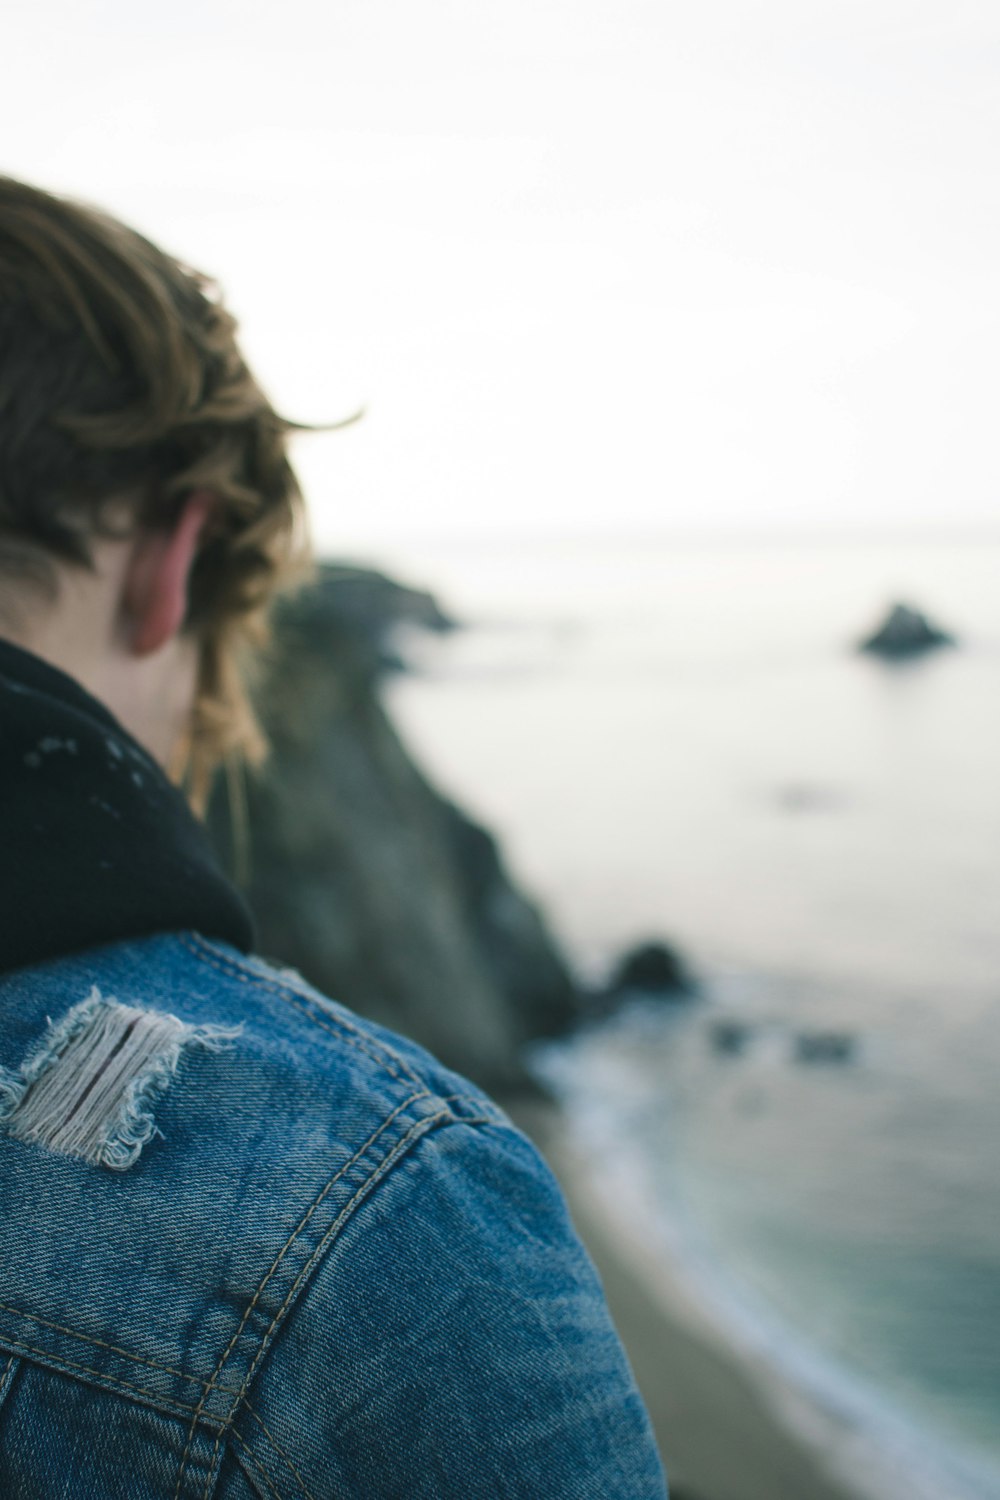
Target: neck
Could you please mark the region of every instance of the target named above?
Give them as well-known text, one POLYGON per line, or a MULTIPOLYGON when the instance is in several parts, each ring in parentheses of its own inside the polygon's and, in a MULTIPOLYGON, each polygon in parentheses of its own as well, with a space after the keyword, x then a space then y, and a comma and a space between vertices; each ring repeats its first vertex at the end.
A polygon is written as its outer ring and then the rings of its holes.
POLYGON ((131 647, 119 605, 124 554, 120 543, 110 542, 95 549, 95 569, 61 567, 54 596, 25 595, 15 601, 0 624, 0 635, 66 673, 103 704, 166 771, 176 764, 178 753, 189 729, 197 681, 198 659, 197 642, 185 635, 174 636, 156 651, 139 654, 131 647))
POLYGON ((146 752, 82 685, 35 654, 0 640, 0 785, 5 859, 0 862, 0 974, 102 945, 163 932, 198 931, 247 949, 253 940, 243 903, 215 867, 205 835, 178 789, 159 773, 146 752))

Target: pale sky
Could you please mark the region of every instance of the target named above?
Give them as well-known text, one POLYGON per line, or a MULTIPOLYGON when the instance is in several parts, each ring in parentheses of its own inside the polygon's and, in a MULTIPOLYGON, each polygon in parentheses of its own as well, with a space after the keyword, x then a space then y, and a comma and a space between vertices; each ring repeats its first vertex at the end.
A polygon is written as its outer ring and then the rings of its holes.
POLYGON ((0 170, 98 202, 222 281, 263 384, 288 415, 319 420, 366 406, 366 420, 346 432, 300 440, 296 451, 321 545, 338 551, 464 534, 996 526, 999 518, 1000 8, 989 0, 443 0, 183 0, 150 6, 131 0, 6 0, 0 21, 0 170))

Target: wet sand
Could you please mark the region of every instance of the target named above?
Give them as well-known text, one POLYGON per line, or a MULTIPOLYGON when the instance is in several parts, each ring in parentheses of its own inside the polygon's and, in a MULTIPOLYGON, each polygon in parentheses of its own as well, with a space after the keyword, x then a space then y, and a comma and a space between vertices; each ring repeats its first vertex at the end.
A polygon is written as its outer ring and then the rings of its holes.
POLYGON ((588 1184, 583 1161, 573 1153, 555 1109, 542 1103, 505 1103, 516 1124, 535 1140, 560 1180, 578 1230, 599 1271, 612 1312, 649 1410, 671 1484, 671 1500, 862 1500, 861 1492, 833 1473, 827 1458, 783 1417, 771 1382, 761 1377, 746 1354, 728 1344, 656 1258, 621 1235, 609 1221, 605 1206, 588 1184))

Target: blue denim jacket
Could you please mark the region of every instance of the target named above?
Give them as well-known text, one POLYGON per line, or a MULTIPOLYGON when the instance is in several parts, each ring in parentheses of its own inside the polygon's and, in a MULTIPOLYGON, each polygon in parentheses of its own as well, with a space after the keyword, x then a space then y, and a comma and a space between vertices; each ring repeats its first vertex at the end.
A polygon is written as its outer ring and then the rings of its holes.
POLYGON ((486 1096, 412 1045, 320 996, 296 976, 187 931, 116 943, 0 975, 0 1419, 0 1494, 8 1500, 341 1500, 521 1500, 662 1500, 666 1489, 646 1415, 588 1258, 571 1228, 560 1192, 535 1150, 486 1096))

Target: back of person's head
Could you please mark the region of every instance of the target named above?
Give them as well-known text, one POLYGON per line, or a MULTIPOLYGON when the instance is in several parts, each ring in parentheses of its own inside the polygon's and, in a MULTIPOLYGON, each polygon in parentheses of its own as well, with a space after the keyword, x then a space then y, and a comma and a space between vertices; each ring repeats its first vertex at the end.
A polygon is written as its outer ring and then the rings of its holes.
POLYGON ((265 609, 280 584, 301 572, 307 551, 301 495, 286 453, 287 434, 295 425, 278 416, 250 373, 237 345, 235 320, 220 303, 213 283, 103 212, 0 176, 0 589, 15 608, 31 608, 33 596, 53 598, 64 568, 88 568, 94 539, 128 529, 170 527, 186 495, 203 488, 215 496, 191 575, 186 627, 199 643, 198 698, 182 771, 194 803, 203 804, 213 769, 232 755, 258 759, 264 748, 245 685, 249 650, 263 642, 265 609))

